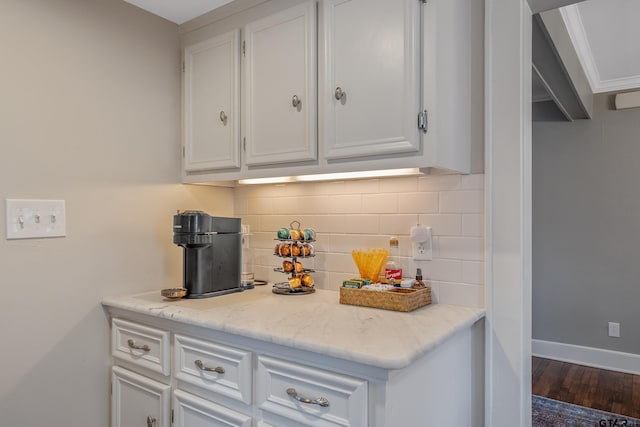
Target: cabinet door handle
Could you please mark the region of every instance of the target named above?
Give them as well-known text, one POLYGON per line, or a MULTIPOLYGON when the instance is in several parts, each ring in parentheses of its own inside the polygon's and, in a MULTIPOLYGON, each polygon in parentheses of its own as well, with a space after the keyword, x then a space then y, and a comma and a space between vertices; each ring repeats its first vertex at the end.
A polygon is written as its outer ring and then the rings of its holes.
POLYGON ((219 116, 222 123, 223 122, 226 126, 226 124, 228 117, 224 111, 221 111, 219 116))
POLYGON ((292 100, 292 105, 294 108, 298 108, 302 103, 301 99, 296 95, 293 95, 292 100))
POLYGON ((315 404, 319 405, 323 407, 329 407, 329 402, 326 398, 322 397, 315 399, 311 399, 303 397, 298 395, 297 391, 293 388, 286 389, 286 391, 289 396, 302 403, 311 404, 315 404))
POLYGON ((147 423, 147 427, 152 427, 154 426, 156 422, 156 418, 152 417, 153 416, 148 416, 146 421, 147 423))
POLYGON ((200 370, 210 372, 215 372, 220 374, 224 374, 225 373, 225 369, 224 368, 219 366, 214 368, 206 367, 202 361, 200 360, 195 360, 195 364, 200 370))
POLYGON ((136 345, 134 340, 133 339, 129 339, 127 343, 128 343, 129 348, 143 351, 148 352, 150 351, 150 347, 147 345, 136 345))
POLYGON ((346 92, 340 87, 337 87, 335 90, 335 96, 336 100, 340 101, 341 100, 346 96, 346 92))

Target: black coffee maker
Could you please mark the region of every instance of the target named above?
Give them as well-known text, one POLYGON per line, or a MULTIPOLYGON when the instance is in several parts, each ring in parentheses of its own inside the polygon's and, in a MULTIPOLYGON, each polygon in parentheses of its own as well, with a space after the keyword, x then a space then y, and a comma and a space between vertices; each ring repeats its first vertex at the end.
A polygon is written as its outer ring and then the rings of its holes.
POLYGON ((173 243, 184 248, 184 286, 187 290, 186 298, 205 298, 234 292, 241 291, 241 218, 231 218, 211 216, 201 211, 185 211, 174 215, 173 223, 173 243))

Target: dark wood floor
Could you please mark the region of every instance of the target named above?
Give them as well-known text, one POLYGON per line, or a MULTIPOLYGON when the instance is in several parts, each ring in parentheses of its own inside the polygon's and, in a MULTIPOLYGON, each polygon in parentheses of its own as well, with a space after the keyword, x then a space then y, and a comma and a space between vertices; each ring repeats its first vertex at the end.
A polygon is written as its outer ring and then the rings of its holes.
POLYGON ((631 417, 640 418, 640 375, 635 375, 577 365, 543 358, 532 357, 532 393, 536 395, 631 417))

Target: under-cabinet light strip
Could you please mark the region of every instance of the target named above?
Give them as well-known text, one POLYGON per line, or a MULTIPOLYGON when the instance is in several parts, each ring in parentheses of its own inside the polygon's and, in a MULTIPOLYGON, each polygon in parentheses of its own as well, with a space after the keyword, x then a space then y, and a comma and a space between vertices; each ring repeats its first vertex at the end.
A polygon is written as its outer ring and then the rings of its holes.
POLYGON ((258 184, 288 183, 299 182, 321 181, 338 180, 355 179, 404 176, 421 175, 420 168, 407 168, 405 169, 375 170, 369 171, 352 172, 319 174, 311 175, 289 176, 282 177, 268 178, 247 179, 239 180, 238 183, 243 185, 258 184))

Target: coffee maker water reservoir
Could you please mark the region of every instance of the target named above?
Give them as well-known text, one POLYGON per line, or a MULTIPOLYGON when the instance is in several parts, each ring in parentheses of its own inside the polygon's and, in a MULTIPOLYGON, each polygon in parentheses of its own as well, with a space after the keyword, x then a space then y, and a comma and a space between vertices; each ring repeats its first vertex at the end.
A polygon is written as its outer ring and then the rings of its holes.
POLYGON ((201 211, 185 211, 174 215, 173 226, 173 243, 184 248, 184 286, 187 290, 186 298, 205 298, 234 292, 241 291, 241 218, 231 218, 211 216, 201 211))

